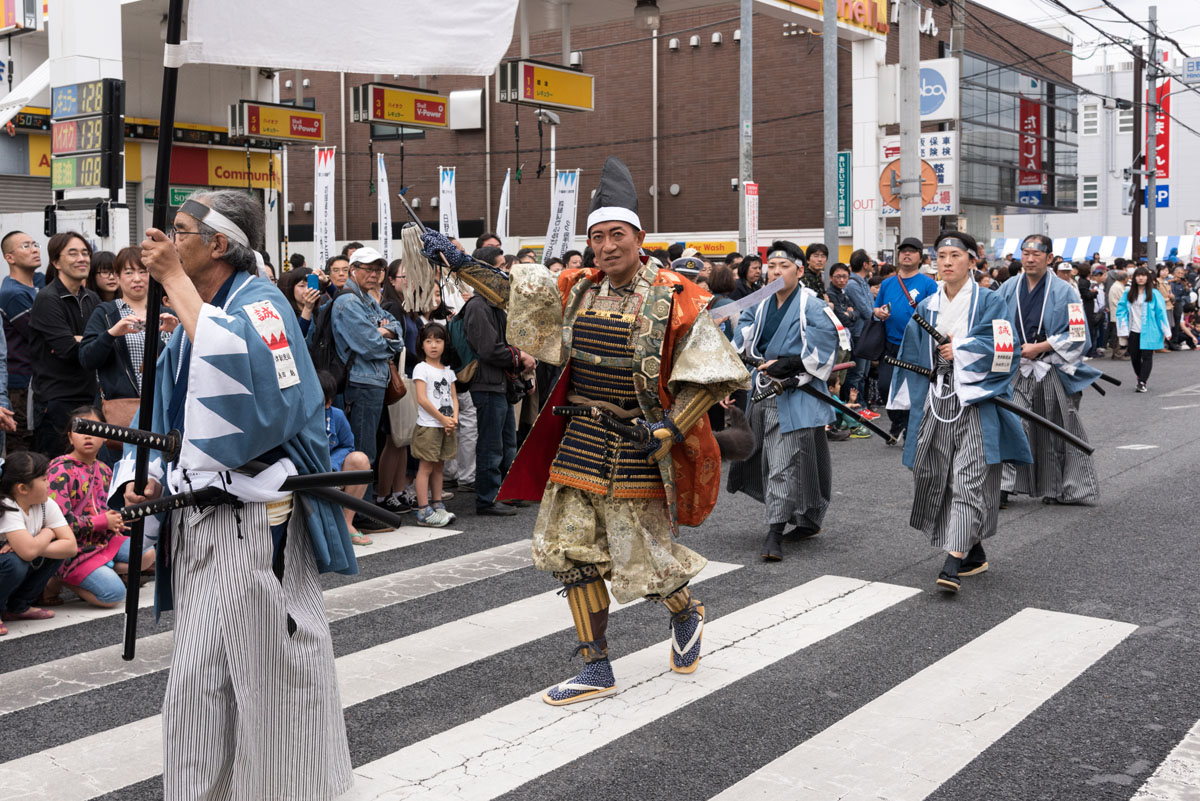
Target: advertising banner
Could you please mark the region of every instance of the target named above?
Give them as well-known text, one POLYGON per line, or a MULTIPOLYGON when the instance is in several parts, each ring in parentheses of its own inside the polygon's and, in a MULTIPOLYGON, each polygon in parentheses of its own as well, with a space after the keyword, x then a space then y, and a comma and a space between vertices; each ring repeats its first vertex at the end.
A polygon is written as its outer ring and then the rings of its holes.
POLYGON ((323 267, 334 251, 335 225, 334 212, 335 147, 323 148, 319 147, 315 149, 314 212, 314 250, 316 265, 323 267))
POLYGON ((543 261, 552 257, 562 258, 567 250, 571 249, 577 212, 578 189, 580 170, 557 171, 554 195, 546 238, 546 244, 543 254, 543 261))
MULTIPOLYGON (((1159 107, 1153 123, 1156 136, 1156 143, 1155 164, 1157 171, 1157 179, 1161 181, 1170 177, 1169 163, 1170 143, 1170 107, 1171 101, 1169 95, 1171 82, 1168 77, 1156 90, 1156 102, 1159 107)), ((1150 123, 1147 119, 1147 133, 1150 123)))
POLYGON ((377 174, 378 233, 380 244, 379 252, 387 263, 392 262, 392 252, 391 248, 392 240, 392 222, 390 204, 390 194, 384 159, 384 154, 377 154, 377 174))
POLYGON ((746 254, 752 254, 758 251, 758 227, 759 215, 758 210, 759 192, 759 185, 755 182, 746 182, 744 186, 745 190, 746 247, 746 254))
POLYGON ((1019 101, 1019 127, 1023 134, 1019 140, 1018 200, 1021 205, 1032 206, 1040 206, 1042 201, 1043 184, 1042 161, 1042 105, 1036 100, 1022 96, 1019 101))
POLYGON ((459 237, 456 203, 455 167, 439 167, 439 211, 440 229, 443 234, 451 239, 459 237))
POLYGON ((508 238, 509 224, 510 189, 511 169, 507 169, 506 176, 502 188, 497 215, 496 232, 502 242, 506 242, 508 238))
MULTIPOLYGON (((949 131, 923 132, 918 139, 918 155, 923 163, 921 168, 923 205, 922 216, 956 215, 959 210, 957 171, 958 143, 957 132, 949 131)), ((900 136, 890 136, 880 139, 880 164, 890 165, 883 170, 885 179, 891 163, 900 158, 900 136)), ((898 200, 894 205, 890 205, 882 193, 878 199, 881 215, 885 217, 898 217, 900 213, 898 200)))

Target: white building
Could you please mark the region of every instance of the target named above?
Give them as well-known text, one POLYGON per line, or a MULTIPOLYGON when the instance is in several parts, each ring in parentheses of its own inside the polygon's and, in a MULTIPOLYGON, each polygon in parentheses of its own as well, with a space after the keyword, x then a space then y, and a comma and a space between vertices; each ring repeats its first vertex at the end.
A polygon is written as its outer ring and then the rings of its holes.
MULTIPOLYGON (((1103 259, 1132 256, 1132 216, 1124 213, 1125 193, 1123 170, 1133 165, 1134 110, 1118 108, 1112 97, 1130 101, 1134 96, 1132 58, 1126 55, 1123 61, 1103 63, 1090 72, 1075 72, 1075 82, 1096 94, 1079 96, 1078 177, 1079 211, 1065 214, 1005 214, 1003 236, 993 241, 994 253, 1016 252, 1021 238, 1031 233, 1043 233, 1053 238, 1056 252, 1069 259, 1084 259, 1099 251, 1103 259)), ((1174 250, 1181 259, 1200 258, 1200 183, 1195 180, 1200 159, 1200 135, 1187 131, 1180 122, 1200 132, 1200 84, 1190 88, 1177 77, 1169 78, 1169 113, 1176 119, 1167 119, 1166 178, 1159 178, 1160 203, 1156 221, 1159 260, 1167 258, 1174 250)), ((1178 59, 1167 64, 1167 71, 1177 76, 1183 71, 1178 59)), ((1146 236, 1146 212, 1141 208, 1141 238, 1146 236)), ((1105 49, 1111 61, 1116 49, 1105 49)))

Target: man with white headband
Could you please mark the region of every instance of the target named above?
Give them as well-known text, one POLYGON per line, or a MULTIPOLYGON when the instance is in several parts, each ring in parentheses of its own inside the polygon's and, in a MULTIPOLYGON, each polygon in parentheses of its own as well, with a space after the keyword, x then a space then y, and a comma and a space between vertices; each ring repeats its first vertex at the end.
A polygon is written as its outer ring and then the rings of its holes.
POLYGON ((897 366, 891 385, 888 409, 909 410, 909 434, 905 442, 903 461, 914 473, 914 499, 909 524, 929 536, 932 544, 948 553, 935 584, 943 592, 958 592, 962 577, 980 574, 989 568, 981 541, 995 535, 998 520, 1002 463, 1027 464, 1032 461, 1024 431, 1014 413, 998 407, 991 399, 1011 397, 1011 376, 1018 366, 1013 358, 1013 322, 1001 296, 969 279, 978 254, 975 239, 963 231, 945 230, 935 240, 940 281, 938 291, 920 302, 906 328, 898 356, 901 361, 933 371, 934 379, 897 366), (917 322, 919 315, 949 341, 940 344, 917 322))
MULTIPOLYGON (((768 528, 760 553, 764 561, 781 561, 783 542, 805 540, 819 533, 832 496, 832 471, 826 427, 836 419, 831 406, 796 388, 751 404, 747 412, 757 447, 749 459, 733 465, 728 489, 747 494, 764 504, 768 528)), ((765 389, 770 381, 799 375, 802 382, 827 395, 827 384, 839 347, 849 348, 850 334, 815 290, 802 284, 805 267, 803 251, 791 241, 775 241, 768 250, 766 280, 769 285, 779 279, 783 286, 758 304, 742 312, 735 329, 734 344, 745 361, 759 365, 754 372, 754 387, 765 389)))
MULTIPOLYGON (((1047 269, 1053 255, 1050 238, 1037 234, 1027 237, 1022 244, 1022 274, 1003 284, 998 291, 1016 320, 1016 344, 1020 353, 1020 368, 1013 385, 1013 401, 1087 440, 1078 411, 1080 394, 1102 374, 1083 360, 1091 345, 1086 313, 1075 284, 1054 278, 1047 269)), ((1033 464, 1020 467, 1006 465, 1002 476, 1002 506, 1011 492, 1042 498, 1045 503, 1078 504, 1099 498, 1098 480, 1092 456, 1078 449, 1063 446, 1062 441, 1039 426, 1024 423, 1034 458, 1033 464)))
MULTIPOLYGON (((169 232, 150 228, 142 245, 143 261, 162 284, 181 323, 159 360, 153 420, 141 428, 182 431, 183 443, 177 462, 152 461, 145 499, 209 486, 223 487, 243 503, 181 509, 165 520, 158 550, 156 613, 174 608, 174 653, 163 705, 164 797, 168 801, 199 798, 326 799, 347 791, 351 783, 351 764, 318 572, 356 573, 357 567, 342 511, 314 495, 299 499, 278 491, 285 475, 330 471, 322 392, 297 321, 286 299, 271 282, 258 277, 254 251, 264 235, 262 207, 244 192, 220 191, 193 196, 181 207, 169 232), (253 460, 274 467, 254 479, 236 471, 253 460)), ((128 445, 113 479, 113 495, 123 491, 127 504, 143 501, 132 489, 134 447, 128 445)))
MULTIPOLYGON (((706 415, 710 406, 748 383, 748 373, 707 311, 712 296, 684 278, 645 259, 639 250, 645 236, 638 216, 636 190, 628 167, 613 157, 604 165, 588 218, 588 240, 595 253, 595 268, 564 269, 545 293, 529 296, 515 280, 509 306, 522 303, 521 317, 562 345, 568 361, 543 411, 517 457, 498 497, 541 501, 533 537, 533 564, 563 583, 586 664, 577 675, 548 689, 542 696, 546 704, 562 705, 610 694, 617 689, 606 642, 610 591, 623 604, 642 597, 662 602, 671 613, 670 668, 689 674, 699 667, 704 608, 687 587, 707 561, 675 540, 679 524, 699 526, 715 505, 720 485, 720 454, 706 415), (617 431, 640 433, 641 443, 617 431), (524 304, 537 304, 536 315, 524 304)), ((427 256, 457 258, 445 238, 433 232, 423 235, 427 256)), ((522 341, 510 325, 510 343, 533 353, 539 348, 522 341)))

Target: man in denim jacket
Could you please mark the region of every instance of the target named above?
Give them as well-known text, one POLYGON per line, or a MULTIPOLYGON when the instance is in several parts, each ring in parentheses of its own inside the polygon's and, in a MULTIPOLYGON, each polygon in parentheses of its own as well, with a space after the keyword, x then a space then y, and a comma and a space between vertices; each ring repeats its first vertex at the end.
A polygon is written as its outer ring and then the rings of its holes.
POLYGON ((373 248, 363 247, 355 250, 350 260, 351 273, 344 290, 334 301, 332 312, 332 328, 338 357, 347 363, 349 370, 344 395, 344 406, 358 449, 366 454, 372 465, 376 462, 376 436, 380 423, 389 376, 389 363, 403 346, 402 329, 396 319, 382 308, 371 294, 379 289, 386 263, 382 256, 373 248))

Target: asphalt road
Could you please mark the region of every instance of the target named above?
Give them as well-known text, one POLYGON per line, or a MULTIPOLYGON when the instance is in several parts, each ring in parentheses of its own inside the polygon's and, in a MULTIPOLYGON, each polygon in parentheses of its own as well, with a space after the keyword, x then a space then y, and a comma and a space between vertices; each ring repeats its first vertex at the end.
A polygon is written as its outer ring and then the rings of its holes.
MULTIPOLYGON (((646 602, 614 613, 608 635, 622 693, 590 704, 551 710, 530 695, 574 673, 574 638, 565 601, 541 597, 557 586, 525 563, 536 506, 512 518, 475 518, 470 499, 451 500, 460 533, 426 541, 418 530, 405 547, 366 549, 360 576, 324 576, 332 622, 353 761, 362 778, 359 797, 559 799, 581 797, 646 799, 721 798, 1056 799, 1200 798, 1200 761, 1186 761, 1197 741, 1180 744, 1200 719, 1200 595, 1193 575, 1200 559, 1194 484, 1200 445, 1200 353, 1158 355, 1148 394, 1134 394, 1129 363, 1104 360, 1101 367, 1127 384, 1084 395, 1083 414, 1101 482, 1102 499, 1090 507, 1056 507, 1018 498, 1001 516, 1000 533, 986 544, 992 567, 950 598, 933 590, 942 556, 907 525, 913 483, 898 451, 875 439, 832 444, 835 496, 820 537, 787 547, 783 563, 761 563, 762 507, 744 496, 723 496, 706 524, 683 532, 684 542, 709 558, 714 574, 694 587, 708 610, 704 662, 691 678, 667 672, 666 613, 646 602), (354 586, 371 580, 409 582, 398 596, 354 586), (1151 776, 1179 745, 1163 771, 1181 771, 1182 785, 1151 776), (377 650, 399 639, 391 656, 377 650), (512 625, 524 613, 533 623, 512 625)), ((0 799, 159 798, 157 715, 167 674, 145 663, 129 678, 113 654, 87 655, 120 641, 121 617, 114 614, 0 642, 0 758, 0 799), (37 667, 57 659, 48 679, 37 667)), ((170 629, 142 612, 143 654, 170 629)))

